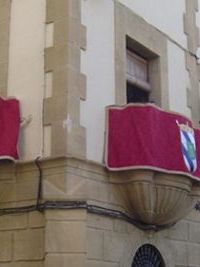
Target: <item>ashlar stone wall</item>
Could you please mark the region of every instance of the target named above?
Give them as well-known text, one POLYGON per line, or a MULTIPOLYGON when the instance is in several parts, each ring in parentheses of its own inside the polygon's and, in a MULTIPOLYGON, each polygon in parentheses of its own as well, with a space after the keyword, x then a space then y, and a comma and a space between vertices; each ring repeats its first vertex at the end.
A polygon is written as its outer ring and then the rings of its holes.
POLYGON ((89 214, 87 221, 88 237, 87 266, 92 267, 99 267, 103 266, 110 267, 131 267, 134 256, 138 248, 144 244, 152 244, 159 250, 164 260, 167 267, 186 267, 199 266, 200 262, 200 237, 199 222, 200 214, 194 210, 186 219, 181 221, 172 227, 168 229, 159 232, 145 231, 140 230, 126 222, 116 219, 98 216, 89 214))
POLYGON ((157 232, 140 230, 132 224, 114 216, 110 216, 96 212, 102 209, 109 209, 123 211, 123 206, 114 185, 110 183, 106 170, 102 166, 89 162, 67 158, 61 158, 40 162, 42 173, 42 196, 39 200, 39 207, 36 206, 38 193, 39 171, 35 163, 1 164, 0 171, 0 267, 74 267, 78 266, 85 267, 126 267, 131 266, 134 256, 138 248, 144 244, 153 244, 160 252, 167 267, 198 267, 200 263, 200 213, 194 209, 188 217, 169 228, 157 232), (24 210, 17 211, 20 206, 24 210), (90 208, 96 206, 96 210, 90 208))
POLYGON ((0 217, 0 266, 5 267, 42 267, 44 259, 44 216, 37 212, 30 212, 32 213, 27 213, 15 215, 4 215, 0 217))

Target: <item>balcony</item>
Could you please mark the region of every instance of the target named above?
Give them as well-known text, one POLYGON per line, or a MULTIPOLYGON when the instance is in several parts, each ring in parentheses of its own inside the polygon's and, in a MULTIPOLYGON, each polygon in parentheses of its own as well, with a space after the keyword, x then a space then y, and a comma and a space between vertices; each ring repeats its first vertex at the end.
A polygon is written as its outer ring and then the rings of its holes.
POLYGON ((198 151, 200 151, 200 131, 192 128, 192 124, 190 120, 181 115, 164 111, 151 104, 145 105, 137 105, 133 104, 120 107, 113 106, 107 109, 107 115, 106 156, 106 165, 109 171, 111 181, 116 185, 117 192, 123 207, 128 214, 138 222, 148 225, 164 227, 172 225, 187 215, 200 197, 200 156, 198 151))

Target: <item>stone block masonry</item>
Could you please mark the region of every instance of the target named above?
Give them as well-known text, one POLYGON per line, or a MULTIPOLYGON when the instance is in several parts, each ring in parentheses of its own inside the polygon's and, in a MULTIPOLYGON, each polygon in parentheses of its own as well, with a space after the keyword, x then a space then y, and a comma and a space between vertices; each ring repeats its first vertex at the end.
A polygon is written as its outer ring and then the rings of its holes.
POLYGON ((38 186, 38 170, 34 163, 22 163, 15 165, 9 164, 0 166, 0 189, 6 182, 12 190, 3 196, 4 201, 0 203, 0 267, 52 267, 56 265, 62 267, 68 266, 73 267, 79 266, 84 267, 112 267, 131 266, 134 255, 140 246, 147 243, 156 246, 162 255, 167 266, 173 267, 177 266, 198 267, 200 246, 198 226, 200 222, 200 216, 195 210, 185 219, 170 228, 157 232, 140 230, 133 225, 121 219, 93 213, 83 205, 78 208, 69 203, 82 203, 86 202, 91 205, 123 211, 123 204, 117 194, 114 186, 109 179, 108 174, 102 166, 89 162, 67 158, 47 160, 41 162, 42 174, 43 194, 40 200, 41 206, 45 203, 51 203, 40 211, 35 210, 38 186), (1 213, 9 212, 10 208, 19 207, 28 207, 32 205, 32 211, 24 210, 24 213, 6 214, 1 213), (17 184, 24 181, 32 185, 16 190, 17 184), (66 203, 59 206, 58 204, 66 203))
POLYGON ((33 213, 20 214, 10 215, 6 215, 0 216, 0 236, 1 240, 0 253, 0 266, 12 266, 10 267, 19 266, 39 266, 43 267, 44 255, 44 223, 38 224, 33 225, 33 221, 29 219, 33 216, 37 222, 41 216, 39 212, 35 212, 33 213))
POLYGON ((45 48, 45 73, 51 73, 52 79, 51 89, 52 93, 50 96, 44 98, 44 128, 50 127, 51 136, 44 136, 44 140, 50 140, 46 145, 49 156, 57 157, 60 156, 72 155, 79 158, 85 158, 86 150, 85 130, 80 124, 80 99, 84 100, 86 96, 86 77, 81 73, 80 68, 81 49, 86 49, 86 29, 81 23, 81 0, 60 0, 56 1, 52 0, 46 0, 46 30, 50 24, 53 29, 50 34, 53 36, 47 38, 49 46, 45 48))

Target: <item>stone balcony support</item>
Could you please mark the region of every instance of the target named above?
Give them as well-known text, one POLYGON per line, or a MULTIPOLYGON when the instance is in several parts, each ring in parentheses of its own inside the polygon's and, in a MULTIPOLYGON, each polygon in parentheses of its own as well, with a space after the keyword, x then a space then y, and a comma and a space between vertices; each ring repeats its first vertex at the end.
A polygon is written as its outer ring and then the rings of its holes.
POLYGON ((128 213, 137 220, 143 223, 153 225, 169 225, 175 223, 186 216, 190 212, 200 195, 200 187, 196 182, 188 177, 181 175, 167 174, 156 171, 148 170, 136 170, 132 171, 125 171, 111 174, 113 183, 115 184, 124 206, 128 213))

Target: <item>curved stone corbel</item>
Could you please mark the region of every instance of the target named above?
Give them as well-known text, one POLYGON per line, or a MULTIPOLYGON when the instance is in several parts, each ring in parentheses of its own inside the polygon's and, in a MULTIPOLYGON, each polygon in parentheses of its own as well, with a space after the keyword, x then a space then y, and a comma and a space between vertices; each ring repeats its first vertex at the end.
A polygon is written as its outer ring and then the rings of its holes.
POLYGON ((137 220, 143 223, 160 226, 173 224, 187 215, 191 211, 200 195, 200 185, 187 176, 181 175, 167 174, 156 171, 148 170, 133 170, 131 171, 123 171, 110 174, 111 180, 116 186, 120 198, 125 210, 137 220))

